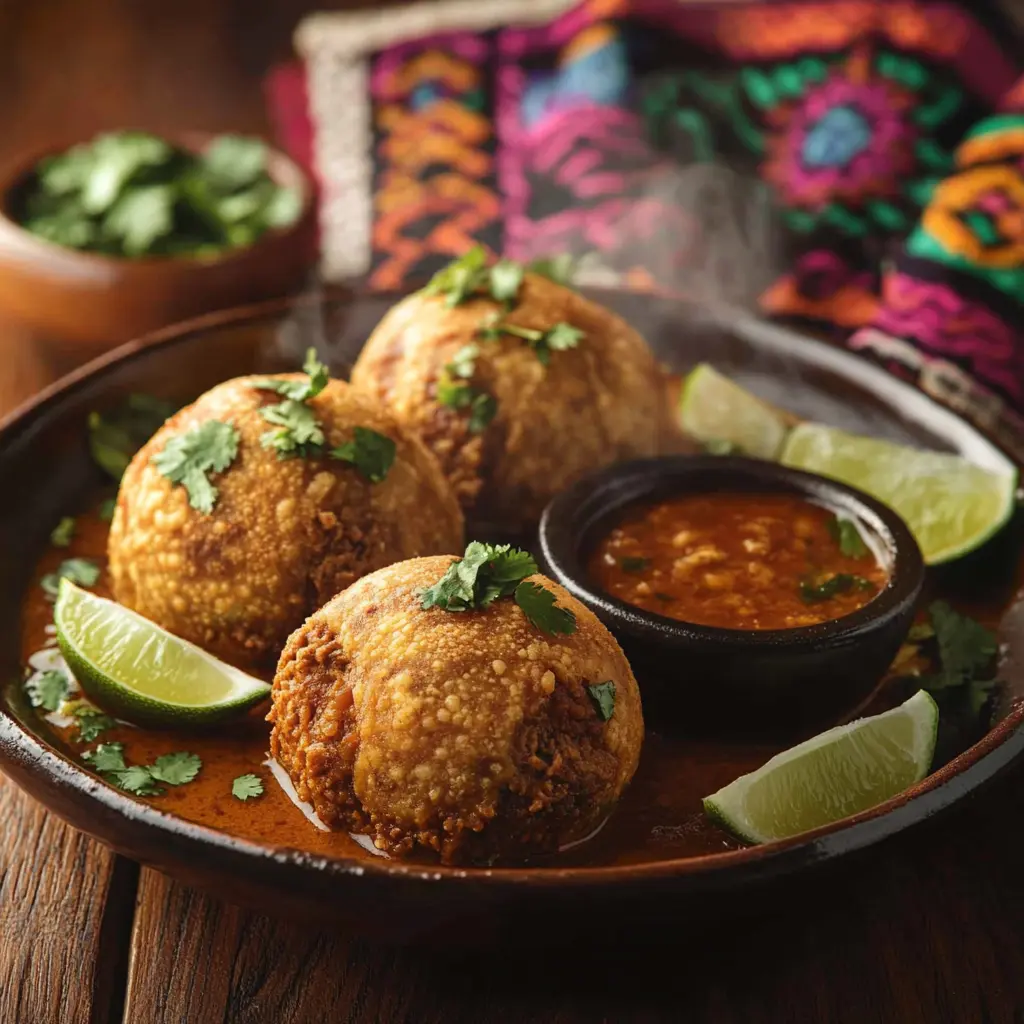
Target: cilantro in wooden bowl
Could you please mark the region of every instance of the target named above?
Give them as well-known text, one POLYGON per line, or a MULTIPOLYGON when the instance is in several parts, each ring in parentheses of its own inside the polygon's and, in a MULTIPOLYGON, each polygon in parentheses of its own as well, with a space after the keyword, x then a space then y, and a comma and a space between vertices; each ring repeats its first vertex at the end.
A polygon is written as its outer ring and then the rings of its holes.
POLYGON ((304 172, 282 153, 255 138, 189 133, 164 138, 140 131, 121 131, 23 156, 0 174, 0 316, 23 324, 53 340, 65 358, 83 360, 117 344, 199 313, 299 291, 308 279, 316 258, 314 191, 304 172))
POLYGON ((127 131, 105 134, 40 161, 24 187, 13 212, 20 225, 39 237, 63 246, 129 258, 148 256, 206 257, 251 244, 268 229, 290 227, 302 213, 303 197, 301 190, 275 182, 268 173, 268 148, 261 140, 233 135, 218 136, 196 152, 148 133, 127 131))

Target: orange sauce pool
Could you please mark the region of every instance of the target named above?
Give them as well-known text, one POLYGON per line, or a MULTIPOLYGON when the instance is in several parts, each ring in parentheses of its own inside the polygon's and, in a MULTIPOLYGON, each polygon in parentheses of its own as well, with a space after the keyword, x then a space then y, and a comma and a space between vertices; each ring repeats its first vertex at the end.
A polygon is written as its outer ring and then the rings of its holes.
POLYGON ((631 508, 598 545, 589 559, 589 575, 598 586, 624 602, 670 618, 704 625, 745 630, 767 630, 806 626, 846 616, 867 604, 886 584, 888 575, 851 521, 843 524, 832 511, 795 496, 736 493, 682 496, 631 508))

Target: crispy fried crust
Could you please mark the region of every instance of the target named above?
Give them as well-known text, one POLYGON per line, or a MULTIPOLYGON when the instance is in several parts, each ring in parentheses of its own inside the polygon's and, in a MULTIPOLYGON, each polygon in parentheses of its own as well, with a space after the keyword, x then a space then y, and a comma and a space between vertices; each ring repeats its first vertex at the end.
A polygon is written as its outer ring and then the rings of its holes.
POLYGON ((481 321, 500 306, 482 297, 449 310, 443 298, 414 294, 395 306, 372 333, 352 373, 352 383, 370 390, 388 405, 399 420, 417 433, 437 456, 471 522, 484 522, 517 533, 536 522, 549 499, 587 472, 627 458, 653 455, 679 441, 669 413, 664 375, 641 336, 616 315, 572 290, 530 273, 522 284, 519 302, 506 319, 517 326, 544 330, 563 320, 586 332, 577 349, 555 352, 545 368, 525 342, 506 335, 495 341, 479 341, 476 336, 481 321), (482 435, 469 434, 467 412, 442 406, 436 399, 437 378, 459 348, 475 340, 482 350, 471 383, 496 397, 499 412, 482 435))
POLYGON ((311 611, 364 574, 401 559, 462 548, 462 514, 435 460, 418 439, 405 432, 377 404, 342 382, 332 382, 312 403, 331 447, 349 440, 357 424, 391 437, 397 444, 396 460, 384 482, 371 485, 348 463, 325 459, 278 459, 276 453, 261 447, 260 437, 270 427, 257 411, 280 397, 251 387, 251 378, 239 378, 217 386, 169 420, 133 460, 123 478, 108 543, 111 578, 115 599, 173 632, 234 663, 246 666, 273 666, 287 637, 311 611), (210 478, 221 493, 211 515, 190 508, 184 487, 172 484, 150 462, 170 438, 210 419, 231 422, 240 433, 239 453, 229 469, 210 478))
POLYGON ((271 752, 291 777, 298 793, 330 827, 369 834, 378 848, 394 855, 429 855, 448 863, 487 863, 547 852, 590 834, 608 815, 637 767, 643 735, 642 709, 636 681, 618 643, 592 613, 559 586, 541 576, 533 577, 576 614, 578 630, 570 636, 548 637, 530 624, 513 600, 501 599, 484 611, 457 613, 421 609, 420 591, 443 575, 451 557, 415 559, 379 570, 338 595, 293 634, 283 652, 273 686, 271 752), (609 680, 617 685, 614 715, 602 723, 584 686, 609 680))

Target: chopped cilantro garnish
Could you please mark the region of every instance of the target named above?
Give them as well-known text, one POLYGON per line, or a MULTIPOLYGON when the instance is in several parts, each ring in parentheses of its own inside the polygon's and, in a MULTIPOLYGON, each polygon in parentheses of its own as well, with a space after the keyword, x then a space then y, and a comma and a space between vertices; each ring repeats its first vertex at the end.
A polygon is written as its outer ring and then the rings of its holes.
POLYGON ((842 554, 847 557, 857 559, 862 558, 868 554, 868 548, 864 541, 856 524, 851 520, 834 516, 828 523, 829 532, 839 547, 842 554))
POLYGON ((477 245, 436 273, 424 289, 426 295, 444 295, 446 304, 450 309, 471 298, 488 284, 487 254, 482 246, 477 245))
POLYGON ((620 559, 620 566, 624 572, 640 572, 649 567, 652 559, 638 556, 625 556, 620 559))
POLYGON ((212 513, 219 491, 209 480, 209 474, 226 470, 238 453, 239 433, 232 424, 212 419, 192 427, 184 433, 170 437, 161 451, 151 457, 152 464, 173 483, 184 486, 191 506, 204 514, 212 513))
POLYGON ((543 365, 549 365, 552 351, 563 351, 577 347, 584 335, 583 331, 565 322, 559 322, 545 330, 527 328, 507 323, 498 316, 489 316, 482 321, 478 331, 479 336, 486 340, 495 340, 504 334, 519 338, 526 342, 543 365))
POLYGON ((141 765, 135 765, 124 769, 107 773, 108 777, 120 788, 132 794, 143 796, 151 796, 160 795, 164 792, 162 788, 156 784, 149 768, 141 765))
POLYGON ((490 268, 489 281, 490 294, 496 301, 506 303, 510 305, 515 302, 524 276, 524 269, 522 265, 509 260, 501 260, 490 268))
POLYGON ((497 413, 497 402, 494 397, 481 389, 475 388, 467 382, 475 373, 475 361, 479 354, 479 346, 471 343, 461 347, 444 368, 437 381, 437 399, 441 404, 454 409, 469 409, 470 413, 466 428, 473 434, 482 433, 497 413))
POLYGON ((707 454, 722 456, 736 454, 743 454, 742 448, 734 442, 725 439, 713 438, 704 442, 703 449, 707 454))
POLYGON ((119 480, 134 455, 175 412, 175 405, 144 394, 131 394, 119 408, 107 413, 91 412, 88 418, 88 439, 90 451, 95 462, 115 480, 119 480))
POLYGON ((25 687, 29 700, 33 707, 40 707, 49 712, 57 711, 67 697, 70 689, 70 682, 66 673, 55 669, 51 669, 32 676, 26 682, 25 687))
POLYGON ((274 378, 261 379, 251 382, 254 388, 272 391, 287 399, 298 402, 304 402, 320 394, 326 388, 329 378, 329 372, 326 366, 319 361, 315 348, 311 347, 307 349, 303 370, 308 380, 285 380, 274 378))
POLYGON ((600 683, 587 685, 586 689, 596 712, 602 721, 607 722, 614 714, 616 688, 614 681, 608 680, 600 683))
POLYGON ((238 777, 233 780, 231 792, 233 796, 242 801, 258 797, 262 795, 264 791, 262 780, 257 775, 250 773, 238 777))
POLYGON ((515 600, 530 622, 537 628, 550 635, 575 633, 577 626, 575 615, 570 611, 556 605, 555 595, 550 591, 533 582, 523 582, 515 589, 515 600))
POLYGON ((576 628, 575 616, 567 610, 556 606, 554 595, 536 583, 526 582, 526 578, 538 572, 536 562, 529 553, 507 545, 491 545, 474 541, 468 545, 463 558, 452 562, 440 580, 421 594, 421 607, 425 610, 436 607, 451 612, 485 608, 499 598, 512 596, 534 626, 551 635, 574 632, 576 628))
POLYGON ((120 742, 113 742, 99 745, 93 750, 84 752, 81 757, 96 771, 102 773, 123 771, 127 768, 123 755, 124 744, 120 742))
POLYGON ((196 754, 180 751, 159 756, 149 770, 150 774, 154 780, 176 786, 191 782, 196 776, 202 766, 202 761, 196 754))
POLYGON ((71 558, 61 562, 56 571, 45 575, 40 581, 40 585, 49 599, 55 600, 58 594, 60 579, 66 578, 83 587, 90 587, 96 584, 101 574, 101 570, 99 566, 94 560, 86 558, 71 558))
POLYGON ((97 515, 102 521, 110 522, 113 518, 116 507, 116 498, 112 497, 103 500, 97 510, 97 515))
POLYGON ((435 607, 454 612, 486 607, 497 598, 512 595, 520 581, 537 572, 537 564, 529 553, 508 545, 494 545, 473 541, 467 547, 463 557, 452 562, 440 580, 421 594, 421 605, 424 610, 435 607))
POLYGON ((979 622, 955 611, 944 601, 936 601, 929 606, 929 615, 938 649, 940 671, 923 682, 928 690, 937 690, 955 687, 977 680, 990 678, 993 674, 993 662, 999 650, 995 635, 979 622))
POLYGON ((77 738, 79 742, 90 743, 94 741, 104 732, 117 727, 116 720, 87 704, 82 704, 75 708, 72 713, 77 720, 78 730, 77 738))
POLYGON ((534 260, 529 264, 529 270, 561 285, 569 285, 573 279, 575 267, 573 257, 568 254, 562 254, 554 257, 534 260))
POLYGON ((868 590, 875 589, 875 584, 864 578, 853 574, 839 573, 821 580, 805 581, 800 583, 799 593, 802 600, 806 603, 810 604, 822 602, 853 589, 868 590))
POLYGON ((368 481, 376 483, 385 479, 394 461, 396 453, 396 445, 392 439, 369 428, 356 426, 352 440, 331 450, 330 454, 332 458, 352 463, 368 481))
POLYGON ((286 399, 279 403, 261 408, 260 415, 277 428, 265 432, 261 437, 261 446, 276 451, 279 459, 299 457, 311 458, 320 456, 326 438, 313 410, 303 402, 292 399, 286 399))
POLYGON ((50 540, 51 544, 58 547, 68 547, 72 541, 76 527, 76 523, 74 517, 66 516, 61 518, 56 527, 51 531, 50 540))

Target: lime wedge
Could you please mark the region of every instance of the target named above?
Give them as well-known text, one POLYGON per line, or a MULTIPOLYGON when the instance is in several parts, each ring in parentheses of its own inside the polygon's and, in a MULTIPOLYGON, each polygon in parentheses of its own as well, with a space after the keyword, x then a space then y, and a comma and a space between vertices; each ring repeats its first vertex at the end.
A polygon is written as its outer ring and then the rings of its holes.
POLYGON ((771 842, 808 831, 874 807, 923 779, 929 771, 934 752, 939 714, 935 701, 923 690, 896 709, 829 730, 773 757, 761 768, 732 782, 703 801, 706 813, 736 835, 753 843, 771 842))
POLYGON ((903 518, 918 541, 928 565, 952 560, 980 546, 1003 526, 1014 512, 1017 472, 997 473, 977 466, 956 455, 908 448, 882 440, 861 437, 815 423, 802 423, 789 434, 780 457, 784 464, 833 478, 863 490, 889 506, 903 518))
POLYGON ((742 454, 765 459, 776 459, 786 436, 788 425, 782 414, 707 364, 703 362, 693 369, 685 379, 679 401, 680 422, 684 431, 696 440, 708 443, 734 445, 742 454))
POLYGON ((53 614, 59 646, 73 673, 85 692, 106 710, 132 723, 171 727, 187 727, 210 724, 251 707, 270 695, 270 685, 218 660, 196 646, 173 635, 117 603, 94 595, 63 579, 53 614))

